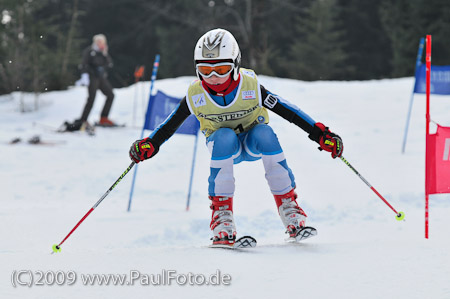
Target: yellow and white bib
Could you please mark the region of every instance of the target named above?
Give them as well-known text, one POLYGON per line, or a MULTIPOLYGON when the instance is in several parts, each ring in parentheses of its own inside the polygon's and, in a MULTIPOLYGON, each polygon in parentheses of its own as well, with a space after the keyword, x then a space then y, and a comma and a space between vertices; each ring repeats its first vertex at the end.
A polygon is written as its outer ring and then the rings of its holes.
POLYGON ((190 112, 196 116, 200 123, 200 129, 207 138, 210 135, 220 128, 231 128, 238 134, 249 130, 256 125, 260 123, 269 123, 268 111, 262 105, 262 100, 260 90, 260 85, 254 70, 240 68, 240 73, 241 77, 236 96, 230 104, 226 106, 220 106, 212 99, 199 80, 193 82, 188 89, 186 97, 190 112))

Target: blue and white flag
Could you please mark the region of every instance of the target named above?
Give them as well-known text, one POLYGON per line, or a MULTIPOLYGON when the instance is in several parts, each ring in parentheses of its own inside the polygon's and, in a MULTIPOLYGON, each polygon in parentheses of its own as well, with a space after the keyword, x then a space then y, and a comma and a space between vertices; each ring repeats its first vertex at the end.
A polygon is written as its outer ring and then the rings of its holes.
MULTIPOLYGON (((431 65, 430 82, 430 94, 450 95, 450 66, 437 66, 431 65)), ((416 71, 415 79, 414 93, 426 93, 426 75, 425 77, 426 69, 426 65, 422 63, 416 71)))
MULTIPOLYGON (((144 129, 149 130, 153 130, 159 126, 170 114, 174 110, 181 100, 182 99, 169 96, 160 91, 158 91, 156 95, 151 97, 148 105, 144 127, 144 129)), ((191 114, 185 121, 178 129, 175 133, 184 134, 188 134, 197 135, 199 128, 199 123, 195 116, 191 114)))

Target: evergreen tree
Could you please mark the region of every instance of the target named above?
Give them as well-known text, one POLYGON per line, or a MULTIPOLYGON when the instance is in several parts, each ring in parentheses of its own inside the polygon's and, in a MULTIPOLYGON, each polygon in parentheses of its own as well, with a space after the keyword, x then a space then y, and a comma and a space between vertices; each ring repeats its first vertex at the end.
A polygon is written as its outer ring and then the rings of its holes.
POLYGON ((345 37, 346 43, 344 49, 348 57, 348 63, 354 67, 354 72, 348 75, 347 79, 354 80, 384 78, 389 76, 391 72, 390 61, 391 54, 390 41, 381 23, 379 16, 381 0, 364 1, 356 0, 338 0, 339 4, 341 8, 339 16, 346 31, 345 37))
MULTIPOLYGON (((432 35, 432 64, 439 65, 450 65, 450 2, 445 0, 420 0, 417 6, 414 7, 414 13, 417 24, 417 36, 420 37, 428 34, 432 35)), ((417 48, 418 38, 416 36, 416 42, 415 51, 417 48)))
POLYGON ((159 78, 187 75, 194 75, 192 57, 193 48, 198 38, 208 30, 219 27, 230 30, 238 41, 242 52, 242 65, 254 69, 259 73, 282 77, 291 77, 307 80, 351 80, 406 76, 413 76, 418 40, 428 34, 433 35, 433 65, 450 65, 450 0, 375 0, 371 1, 341 0, 205 0, 194 1, 136 0, 131 2, 127 0, 0 0, 0 94, 18 90, 38 92, 65 88, 73 83, 80 75, 77 67, 80 62, 83 49, 92 43, 92 36, 101 32, 107 36, 114 65, 109 77, 114 87, 126 86, 134 82, 133 74, 136 65, 145 65, 147 70, 144 80, 149 80, 155 54, 161 54, 159 78))
POLYGON ((448 37, 450 32, 450 2, 443 0, 384 0, 381 7, 381 19, 389 38, 392 49, 392 55, 391 60, 392 70, 391 77, 413 76, 417 49, 420 38, 428 34, 433 35, 433 64, 450 64, 450 41, 448 37))
POLYGON ((345 73, 351 70, 346 64, 347 56, 343 49, 345 44, 344 36, 344 32, 339 26, 337 19, 339 8, 335 0, 320 0, 312 2, 305 17, 298 17, 295 28, 297 33, 293 43, 290 49, 290 70, 292 75, 296 78, 304 80, 320 80, 345 79, 345 73))
POLYGON ((417 43, 420 38, 418 34, 418 24, 413 13, 414 6, 418 4, 418 0, 402 0, 394 1, 388 0, 383 2, 380 9, 382 22, 386 32, 389 38, 392 51, 392 56, 390 60, 392 71, 391 76, 397 77, 404 76, 410 76, 414 74, 414 58, 417 52, 417 43))
POLYGON ((21 91, 28 91, 41 92, 50 89, 63 89, 73 82, 73 74, 77 64, 73 55, 78 49, 76 21, 70 22, 73 11, 72 3, 61 0, 52 0, 30 1, 24 0, 14 1, 2 0, 3 8, 2 15, 8 17, 2 19, 1 27, 2 41, 0 48, 2 54, 0 64, 0 75, 2 79, 2 92, 21 91))

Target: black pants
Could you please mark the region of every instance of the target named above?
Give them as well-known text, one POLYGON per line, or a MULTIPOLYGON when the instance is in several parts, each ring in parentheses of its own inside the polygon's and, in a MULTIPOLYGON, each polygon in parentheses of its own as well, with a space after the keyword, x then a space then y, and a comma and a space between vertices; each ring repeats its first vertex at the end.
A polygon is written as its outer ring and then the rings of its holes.
POLYGON ((87 120, 94 103, 95 98, 97 90, 98 89, 107 97, 102 111, 101 113, 101 117, 108 117, 111 107, 113 102, 114 96, 111 85, 107 79, 102 77, 95 77, 90 74, 90 83, 88 89, 89 95, 86 103, 81 117, 81 121, 85 121, 87 120))

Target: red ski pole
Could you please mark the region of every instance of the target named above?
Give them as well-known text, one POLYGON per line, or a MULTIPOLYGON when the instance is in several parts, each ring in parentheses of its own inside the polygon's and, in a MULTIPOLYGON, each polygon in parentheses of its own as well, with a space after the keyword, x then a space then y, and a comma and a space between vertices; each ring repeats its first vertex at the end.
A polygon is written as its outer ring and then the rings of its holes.
POLYGON ((135 162, 132 162, 128 167, 122 174, 107 191, 103 195, 91 208, 75 226, 63 240, 58 244, 54 244, 52 247, 52 254, 56 253, 61 251, 61 246, 78 227, 89 215, 93 210, 99 206, 99 205, 103 200, 115 187, 125 176, 133 167, 135 164, 135 162))
POLYGON ((397 212, 391 204, 374 188, 353 166, 342 156, 340 158, 346 165, 350 167, 357 176, 385 203, 390 209, 396 213, 396 219, 400 221, 400 220, 404 220, 405 216, 403 212, 397 212))

